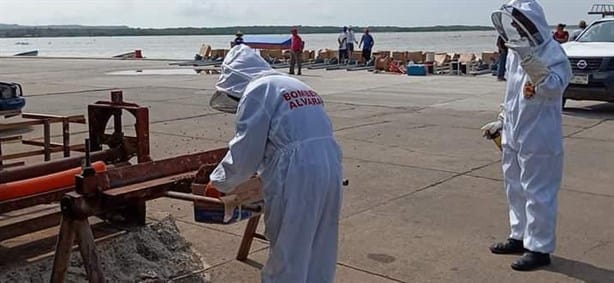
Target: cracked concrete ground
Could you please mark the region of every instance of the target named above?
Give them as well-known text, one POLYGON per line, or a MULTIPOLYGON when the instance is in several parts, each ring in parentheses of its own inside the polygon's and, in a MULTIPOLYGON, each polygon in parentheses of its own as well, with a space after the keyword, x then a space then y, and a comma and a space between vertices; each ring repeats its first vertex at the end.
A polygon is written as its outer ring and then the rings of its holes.
MULTIPOLYGON (((300 78, 312 86, 324 99, 344 152, 344 171, 351 184, 345 191, 341 227, 337 282, 614 282, 614 188, 614 175, 609 171, 614 165, 614 104, 570 101, 564 115, 565 147, 565 176, 559 199, 558 247, 552 266, 544 270, 528 273, 512 272, 509 266, 514 256, 492 256, 486 247, 494 241, 505 238, 508 232, 506 201, 501 179, 500 154, 492 143, 481 138, 479 127, 495 118, 505 85, 488 76, 472 77, 437 76, 418 77, 339 71, 306 70, 300 78)), ((125 99, 150 107, 152 155, 156 159, 224 146, 233 133, 233 116, 214 112, 207 106, 217 75, 147 75, 117 76, 104 74, 113 71, 170 68, 167 61, 144 61, 18 59, 0 58, 0 80, 21 82, 28 99, 26 111, 59 114, 84 114, 86 104, 108 97, 109 89, 123 89, 125 99)), ((174 215, 183 234, 206 259, 213 282, 259 282, 259 267, 267 260, 267 242, 255 241, 248 264, 234 260, 245 223, 226 226, 207 225, 193 222, 191 204, 167 199, 160 199, 147 204, 150 219, 159 219, 169 214, 174 215)), ((84 128, 75 127, 75 141, 85 138, 84 128)), ((25 136, 40 137, 41 129, 34 129, 25 136)))

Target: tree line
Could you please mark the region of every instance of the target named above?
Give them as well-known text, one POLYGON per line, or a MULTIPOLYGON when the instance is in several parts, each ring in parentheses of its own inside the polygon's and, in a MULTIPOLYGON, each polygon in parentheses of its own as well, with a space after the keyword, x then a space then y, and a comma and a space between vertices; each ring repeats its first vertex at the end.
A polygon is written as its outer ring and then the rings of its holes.
MULTIPOLYGON (((0 37, 86 37, 109 36, 160 36, 183 35, 233 35, 239 30, 245 34, 289 34, 290 30, 293 26, 245 26, 223 27, 205 27, 159 28, 101 27, 71 26, 55 26, 41 27, 13 26, 4 29, 0 25, 0 37)), ((369 27, 371 32, 429 32, 452 31, 470 31, 493 30, 493 27, 481 26, 471 26, 456 25, 450 26, 410 27, 384 26, 369 27)), ((342 27, 332 26, 299 26, 299 30, 302 34, 325 33, 339 33, 342 27)), ((361 27, 354 27, 355 32, 360 32, 365 28, 361 27)))

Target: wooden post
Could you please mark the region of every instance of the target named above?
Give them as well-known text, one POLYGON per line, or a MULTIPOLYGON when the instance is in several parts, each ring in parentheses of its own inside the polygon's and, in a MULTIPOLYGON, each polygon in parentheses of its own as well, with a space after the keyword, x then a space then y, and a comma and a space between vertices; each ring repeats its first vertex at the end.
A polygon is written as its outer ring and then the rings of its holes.
POLYGON ((50 126, 50 122, 47 118, 43 121, 44 139, 44 161, 48 161, 51 160, 51 139, 50 126))
POLYGON ((241 261, 245 261, 247 259, 256 231, 261 216, 256 216, 249 219, 247 224, 240 246, 239 250, 237 254, 237 260, 241 261))
POLYGON ((61 220, 60 229, 57 240, 52 272, 50 282, 53 283, 63 283, 65 280, 66 272, 68 268, 70 261, 70 257, 75 236, 74 227, 74 222, 70 217, 63 216, 61 220))
POLYGON ((105 282, 103 274, 99 262, 93 235, 92 230, 86 217, 85 219, 81 220, 75 220, 74 227, 75 228, 79 243, 79 247, 83 262, 84 266, 86 270, 88 282, 93 283, 100 283, 105 282))
POLYGON ((68 119, 64 119, 62 122, 63 140, 63 151, 64 157, 70 157, 70 135, 69 126, 70 124, 68 119))

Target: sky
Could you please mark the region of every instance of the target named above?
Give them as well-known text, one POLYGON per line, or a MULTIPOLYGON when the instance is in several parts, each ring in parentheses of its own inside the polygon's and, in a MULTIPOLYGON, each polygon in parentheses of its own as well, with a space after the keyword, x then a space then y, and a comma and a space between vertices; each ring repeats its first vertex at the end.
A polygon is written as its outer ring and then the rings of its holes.
MULTIPOLYGON (((74 0, 0 0, 0 23, 28 25, 47 25, 68 24, 91 25, 123 25, 146 28, 181 27, 211 27, 257 25, 326 25, 341 26, 345 25, 368 26, 378 26, 387 25, 408 27, 442 25, 490 25, 490 12, 498 8, 506 1, 498 0, 312 0, 74 0)), ((560 22, 575 25, 581 19, 597 19, 586 14, 595 0, 541 0, 551 26, 560 22)), ((596 1, 601 3, 610 1, 596 1)))

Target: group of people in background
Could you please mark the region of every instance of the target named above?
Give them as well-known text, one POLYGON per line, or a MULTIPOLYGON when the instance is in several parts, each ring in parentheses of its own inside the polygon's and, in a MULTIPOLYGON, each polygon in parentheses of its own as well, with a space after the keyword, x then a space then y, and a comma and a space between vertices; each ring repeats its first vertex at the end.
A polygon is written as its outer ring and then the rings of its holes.
POLYGON ((352 55, 354 51, 354 44, 358 44, 358 48, 362 48, 362 56, 367 63, 371 58, 372 49, 374 44, 374 39, 370 32, 368 28, 365 28, 364 33, 361 38, 359 43, 356 39, 352 26, 346 27, 345 25, 342 30, 337 39, 338 45, 339 58, 340 62, 352 59, 352 55))
MULTIPOLYGON (((581 20, 578 25, 578 29, 574 31, 570 36, 569 32, 565 29, 566 25, 562 23, 558 24, 555 31, 553 33, 553 39, 562 44, 569 41, 575 41, 587 26, 587 21, 581 20)), ((496 62, 497 68, 496 74, 497 76, 497 80, 501 81, 505 81, 506 64, 507 54, 508 48, 505 46, 503 38, 499 36, 496 44, 498 49, 499 57, 497 63, 496 62)))

